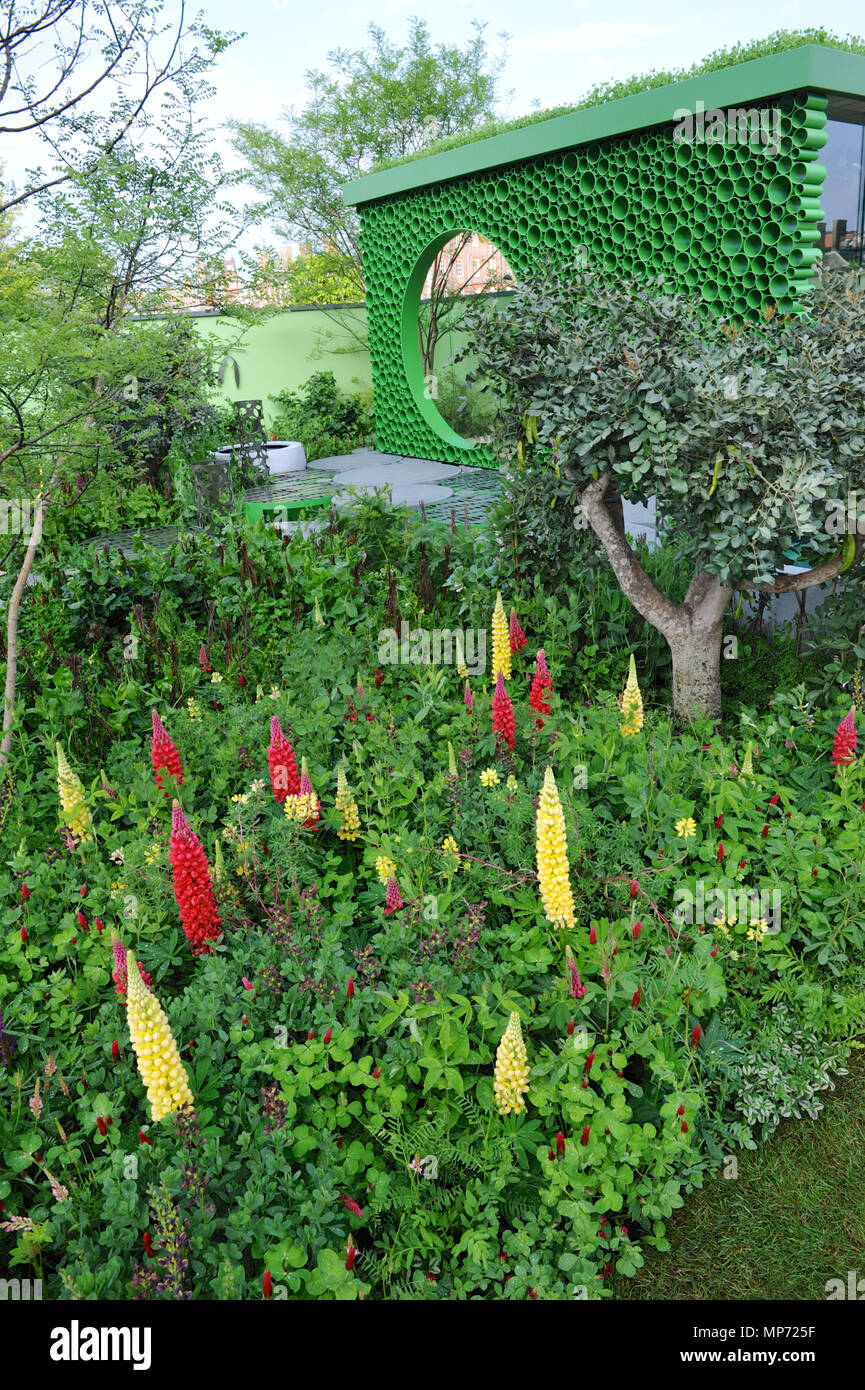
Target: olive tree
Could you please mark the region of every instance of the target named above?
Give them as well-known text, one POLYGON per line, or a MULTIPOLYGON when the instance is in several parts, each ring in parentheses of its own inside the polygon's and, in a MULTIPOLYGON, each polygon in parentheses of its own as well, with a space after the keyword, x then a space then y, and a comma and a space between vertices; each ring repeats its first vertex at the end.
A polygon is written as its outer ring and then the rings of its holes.
POLYGON ((663 281, 620 282, 603 267, 575 268, 546 265, 519 286, 506 315, 469 314, 466 323, 478 361, 476 373, 495 389, 501 407, 497 451, 530 467, 557 467, 574 483, 575 525, 591 526, 627 599, 665 638, 672 653, 674 710, 678 718, 721 714, 720 665, 724 615, 735 591, 793 592, 825 582, 861 560, 865 546, 865 284, 858 273, 825 272, 811 287, 805 314, 781 316, 770 306, 753 322, 739 323, 710 314, 701 300, 676 293, 663 281), (657 501, 662 534, 673 541, 689 583, 681 604, 660 590, 640 564, 609 501, 616 493, 633 502, 657 501), (808 569, 784 574, 786 551, 799 542, 808 569), (856 513, 856 493, 863 498, 862 515, 856 513))

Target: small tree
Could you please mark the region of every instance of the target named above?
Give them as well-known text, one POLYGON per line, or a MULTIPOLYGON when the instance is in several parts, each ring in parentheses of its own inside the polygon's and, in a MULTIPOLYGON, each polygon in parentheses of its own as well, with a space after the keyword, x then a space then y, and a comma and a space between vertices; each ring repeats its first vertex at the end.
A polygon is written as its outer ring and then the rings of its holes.
POLYGON ((863 558, 865 524, 865 281, 857 274, 826 271, 809 296, 808 314, 783 317, 769 309, 756 321, 740 324, 710 316, 701 301, 674 293, 662 283, 617 282, 602 269, 573 270, 550 266, 519 287, 507 315, 472 314, 465 319, 481 374, 497 389, 503 408, 498 450, 541 466, 558 466, 575 482, 576 525, 592 526, 626 597, 668 642, 673 658, 673 705, 678 718, 721 714, 720 664, 724 615, 735 591, 795 592, 825 582, 863 558), (614 487, 634 503, 656 497, 662 532, 673 541, 690 579, 683 603, 676 603, 650 580, 617 524, 606 500, 614 487), (798 543, 810 568, 786 575, 786 551, 798 543), (850 506, 857 491, 864 509, 851 524, 850 506))
POLYGON ((492 118, 505 55, 490 57, 482 23, 473 22, 474 34, 465 45, 432 45, 425 21, 412 19, 407 45, 397 48, 378 25, 369 25, 371 44, 363 51, 336 50, 328 55, 331 72, 311 71, 306 75, 310 99, 301 111, 287 110, 288 134, 256 124, 230 122, 236 148, 247 165, 252 186, 266 198, 258 207, 258 216, 271 220, 281 235, 310 244, 313 252, 328 255, 331 275, 343 284, 345 296, 360 302, 365 298, 358 213, 343 202, 342 185, 367 173, 376 163, 416 153, 437 139, 476 128, 492 118))

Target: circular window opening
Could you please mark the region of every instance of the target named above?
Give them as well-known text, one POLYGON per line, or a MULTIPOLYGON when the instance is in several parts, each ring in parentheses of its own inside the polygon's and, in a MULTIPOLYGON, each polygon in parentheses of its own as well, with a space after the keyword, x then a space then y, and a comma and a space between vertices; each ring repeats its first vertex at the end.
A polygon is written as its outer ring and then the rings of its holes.
POLYGON ((416 330, 425 397, 435 411, 430 423, 449 438, 452 431, 464 444, 477 446, 488 442, 495 413, 494 397, 482 380, 467 380, 477 367, 464 322, 468 311, 501 312, 514 288, 514 275, 498 247, 477 231, 459 231, 429 256, 416 313, 416 330))

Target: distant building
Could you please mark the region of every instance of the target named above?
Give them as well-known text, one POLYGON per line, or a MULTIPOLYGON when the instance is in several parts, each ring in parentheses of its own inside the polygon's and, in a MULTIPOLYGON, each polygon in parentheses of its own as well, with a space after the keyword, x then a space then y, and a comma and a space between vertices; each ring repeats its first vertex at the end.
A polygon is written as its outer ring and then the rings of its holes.
POLYGON ((429 298, 432 290, 434 269, 439 263, 446 288, 453 294, 476 294, 513 286, 514 277, 502 253, 482 233, 459 233, 441 251, 428 272, 422 291, 422 298, 429 298))

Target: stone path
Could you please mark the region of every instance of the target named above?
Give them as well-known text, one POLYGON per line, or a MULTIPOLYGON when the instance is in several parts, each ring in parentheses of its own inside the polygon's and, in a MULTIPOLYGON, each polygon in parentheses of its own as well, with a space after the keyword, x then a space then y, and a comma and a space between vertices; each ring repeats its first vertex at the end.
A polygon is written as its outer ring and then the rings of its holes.
MULTIPOLYGON (((423 506, 426 518, 448 524, 480 526, 500 494, 501 478, 496 470, 391 455, 361 448, 351 454, 314 460, 305 472, 244 491, 241 501, 277 506, 298 505, 308 500, 332 496, 340 509, 352 505, 350 487, 367 494, 390 485, 392 505, 423 506)), ((133 554, 137 536, 145 544, 160 550, 169 549, 181 531, 176 525, 114 532, 91 537, 87 544, 105 545, 133 554)), ((305 534, 327 524, 327 513, 320 517, 286 524, 300 527, 305 534)), ((201 530, 206 528, 189 526, 188 530, 201 530)))

